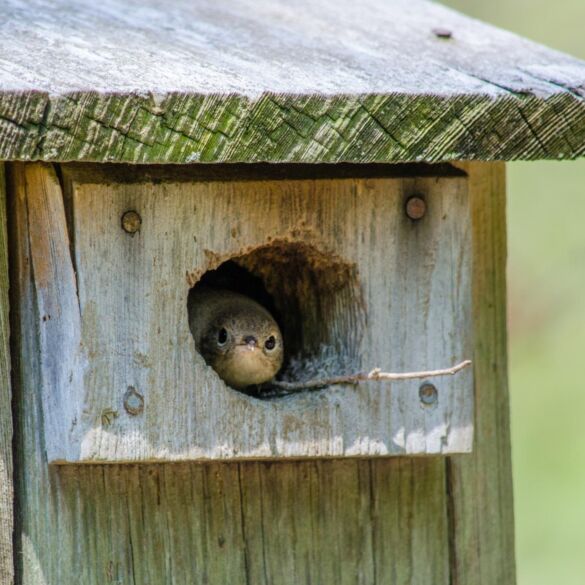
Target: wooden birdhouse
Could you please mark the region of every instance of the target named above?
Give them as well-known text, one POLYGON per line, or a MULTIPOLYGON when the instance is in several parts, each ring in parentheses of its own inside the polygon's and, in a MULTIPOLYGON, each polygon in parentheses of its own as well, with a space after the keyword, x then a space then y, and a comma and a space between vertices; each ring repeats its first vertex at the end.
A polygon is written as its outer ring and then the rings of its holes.
POLYGON ((0 42, 5 57, 0 73, 0 189, 5 193, 1 312, 0 583, 11 584, 15 558, 18 583, 248 584, 510 584, 514 582, 512 506, 506 367, 505 294, 505 192, 503 160, 576 157, 585 151, 585 64, 422 0, 352 3, 262 1, 110 2, 36 2, 6 6, 0 42), (190 322, 195 297, 202 288, 245 295, 269 311, 282 333, 284 358, 275 378, 262 385, 230 386, 199 349, 190 322))

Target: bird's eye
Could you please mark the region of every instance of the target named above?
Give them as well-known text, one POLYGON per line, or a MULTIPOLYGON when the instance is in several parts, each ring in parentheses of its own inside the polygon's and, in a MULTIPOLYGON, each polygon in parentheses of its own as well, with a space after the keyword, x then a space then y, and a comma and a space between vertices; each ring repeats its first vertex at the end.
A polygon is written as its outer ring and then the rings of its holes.
POLYGON ((228 334, 226 329, 225 328, 221 328, 218 332, 217 342, 219 346, 222 346, 226 344, 228 339, 228 334))
POLYGON ((265 342, 265 348, 270 351, 274 349, 276 345, 276 340, 274 336, 272 334, 265 342))

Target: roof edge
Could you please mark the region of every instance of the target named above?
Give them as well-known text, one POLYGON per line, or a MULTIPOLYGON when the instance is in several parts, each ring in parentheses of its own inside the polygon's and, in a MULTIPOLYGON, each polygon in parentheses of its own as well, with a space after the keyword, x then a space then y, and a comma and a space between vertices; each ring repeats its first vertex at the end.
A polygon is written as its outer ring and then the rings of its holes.
POLYGON ((585 155, 585 98, 574 90, 558 86, 558 92, 544 97, 511 91, 503 95, 460 94, 449 96, 418 94, 316 95, 264 94, 255 99, 231 94, 211 95, 172 93, 166 95, 77 92, 56 96, 41 92, 0 93, 0 160, 18 160, 116 162, 152 164, 287 162, 311 163, 432 162, 459 160, 501 160, 572 159, 585 155))

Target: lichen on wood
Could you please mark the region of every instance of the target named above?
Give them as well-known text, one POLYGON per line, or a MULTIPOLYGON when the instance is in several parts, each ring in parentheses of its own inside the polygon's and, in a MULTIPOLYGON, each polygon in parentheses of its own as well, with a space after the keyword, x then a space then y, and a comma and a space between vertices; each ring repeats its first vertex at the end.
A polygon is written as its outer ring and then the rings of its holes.
POLYGON ((0 159, 153 163, 236 162, 384 162, 574 158, 585 154, 585 63, 471 19, 427 0, 364 0, 357 8, 352 0, 302 0, 292 5, 284 0, 203 0, 175 3, 172 8, 155 0, 80 0, 14 0, 2 9, 4 25, 0 30, 0 53, 6 56, 0 69, 0 159), (437 29, 450 31, 450 36, 436 34, 437 29))

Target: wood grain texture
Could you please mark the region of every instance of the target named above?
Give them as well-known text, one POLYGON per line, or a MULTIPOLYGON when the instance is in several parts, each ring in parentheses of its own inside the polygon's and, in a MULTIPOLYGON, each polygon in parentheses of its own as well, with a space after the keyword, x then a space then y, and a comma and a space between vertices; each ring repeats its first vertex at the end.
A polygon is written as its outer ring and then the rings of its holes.
MULTIPOLYGON (((84 402, 77 399, 83 380, 85 354, 81 350, 81 332, 80 311, 76 279, 71 257, 70 242, 66 220, 63 195, 59 180, 52 166, 47 164, 37 164, 23 167, 24 184, 23 189, 27 207, 28 231, 35 288, 35 310, 41 351, 38 355, 41 379, 40 392, 47 415, 44 424, 46 435, 57 444, 67 444, 69 433, 75 429, 84 408, 84 402)), ((47 446, 50 450, 50 441, 47 446)))
MULTIPOLYGON (((14 164, 11 183, 15 282, 15 346, 17 355, 15 414, 18 420, 17 463, 18 502, 21 513, 17 538, 18 578, 21 585, 48 585, 73 582, 85 585, 108 583, 142 585, 155 583, 281 585, 320 583, 361 584, 406 582, 423 585, 448 585, 448 529, 444 463, 440 460, 402 460, 305 462, 266 464, 179 464, 128 466, 48 466, 43 434, 43 410, 38 390, 42 376, 40 360, 27 361, 26 356, 39 355, 41 349, 39 327, 34 308, 36 292, 28 231, 27 167, 14 164)), ((51 181, 51 170, 38 166, 33 172, 45 172, 51 181)))
POLYGON ((504 261, 504 191, 502 165, 468 166, 473 207, 474 305, 476 370, 483 377, 476 383, 478 436, 474 454, 444 459, 396 458, 268 463, 242 463, 49 466, 44 446, 39 361, 25 359, 40 353, 38 325, 34 307, 35 290, 29 246, 27 213, 21 165, 11 165, 11 214, 14 279, 15 414, 18 424, 16 456, 17 500, 21 515, 16 539, 19 583, 26 585, 51 585, 55 583, 151 585, 157 583, 222 585, 229 583, 252 585, 354 584, 367 585, 486 585, 514 583, 513 535, 507 394, 505 378, 504 261))
MULTIPOLYGON (((228 388, 195 350, 187 319, 188 289, 205 273, 233 257, 264 281, 284 324, 285 345, 300 337, 299 350, 318 356, 322 343, 341 356, 337 367, 402 372, 450 367, 471 355, 471 235, 466 177, 395 178, 286 181, 141 182, 116 185, 99 171, 97 180, 66 166, 62 172, 71 206, 73 249, 79 295, 78 305, 70 258, 61 258, 68 280, 56 276, 59 286, 41 287, 47 297, 67 300, 71 315, 65 323, 52 316, 49 323, 58 330, 54 341, 40 311, 43 361, 59 365, 59 379, 43 374, 45 416, 59 426, 57 434, 47 425, 45 436, 50 462, 104 462, 364 456, 469 452, 473 433, 473 393, 471 368, 434 381, 439 393, 438 404, 423 408, 419 396, 420 380, 366 382, 358 387, 343 385, 263 402, 228 388), (415 224, 404 215, 405 198, 415 193, 424 195, 429 205, 425 219, 415 224), (131 386, 145 398, 144 415, 135 416, 124 409, 124 395, 131 386), (131 236, 121 229, 121 216, 132 209, 142 217, 141 231, 131 236), (298 257, 304 256, 311 268, 299 268, 298 257), (67 389, 51 391, 59 383, 67 389)), ((30 217, 32 259, 44 256, 44 249, 69 251, 64 226, 30 217)), ((52 221, 66 222, 61 208, 52 221)))
POLYGON ((13 483, 12 442, 13 432, 11 398, 11 375, 9 333, 9 307, 8 290, 9 286, 8 267, 8 245, 6 229, 6 198, 4 165, 0 163, 0 584, 5 585, 12 585, 14 573, 13 568, 13 483))
POLYGON ((0 63, 0 158, 26 160, 161 162, 369 162, 430 161, 467 159, 498 160, 578 157, 585 153, 585 63, 463 16, 433 2, 422 0, 302 0, 292 4, 283 0, 178 0, 169 5, 153 0, 56 0, 11 0, 3 3, 0 52, 8 57, 0 63), (450 39, 440 38, 432 31, 438 27, 453 32, 450 39))
POLYGON ((475 436, 473 456, 448 458, 448 478, 452 540, 452 585, 513 585, 515 581, 514 522, 509 407, 507 377, 506 284, 506 197, 504 164, 473 163, 460 165, 469 175, 473 223, 473 249, 474 281, 473 294, 475 349, 473 358, 475 373, 475 436))

